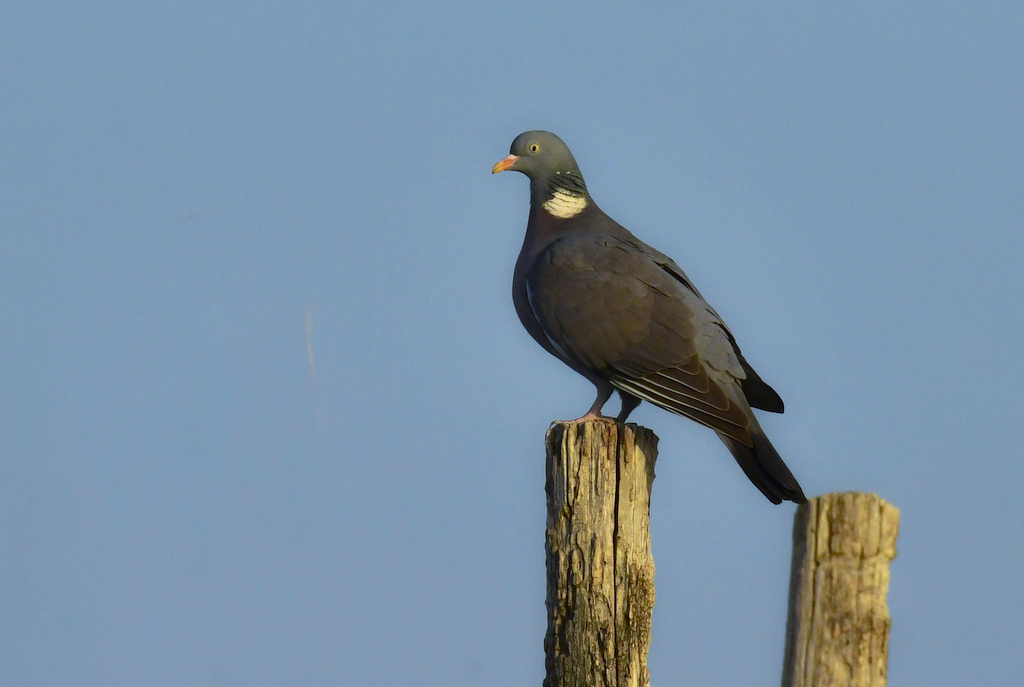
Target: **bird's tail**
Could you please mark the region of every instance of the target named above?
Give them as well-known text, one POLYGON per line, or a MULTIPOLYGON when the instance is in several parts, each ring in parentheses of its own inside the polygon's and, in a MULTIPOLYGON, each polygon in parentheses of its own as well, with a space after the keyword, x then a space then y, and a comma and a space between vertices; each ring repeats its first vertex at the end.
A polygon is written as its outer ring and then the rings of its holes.
POLYGON ((783 499, 799 503, 806 503, 806 498, 798 482, 755 420, 749 427, 754 446, 749 447, 734 439, 719 433, 719 436, 729 449, 739 465, 750 480, 772 503, 779 504, 783 499))

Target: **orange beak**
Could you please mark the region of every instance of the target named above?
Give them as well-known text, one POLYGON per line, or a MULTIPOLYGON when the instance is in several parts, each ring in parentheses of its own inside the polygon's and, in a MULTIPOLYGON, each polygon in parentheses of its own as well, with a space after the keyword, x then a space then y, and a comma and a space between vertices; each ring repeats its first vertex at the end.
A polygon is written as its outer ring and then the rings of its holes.
POLYGON ((494 165, 492 169, 492 175, 506 170, 513 166, 514 164, 520 157, 511 154, 494 165))

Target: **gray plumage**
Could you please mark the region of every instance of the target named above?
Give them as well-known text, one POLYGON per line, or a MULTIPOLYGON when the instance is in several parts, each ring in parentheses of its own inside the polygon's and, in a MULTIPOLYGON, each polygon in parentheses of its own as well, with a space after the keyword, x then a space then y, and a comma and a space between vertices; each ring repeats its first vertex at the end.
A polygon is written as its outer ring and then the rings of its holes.
POLYGON ((531 204, 525 240, 513 276, 513 299, 518 316, 529 333, 543 347, 592 382, 597 387, 597 399, 583 419, 598 417, 614 389, 621 395, 622 409, 617 419, 623 422, 642 399, 714 429, 753 484, 772 502, 806 500, 799 485, 762 430, 750 407, 781 413, 784 407, 780 396, 758 376, 744 358, 731 332, 675 262, 635 237, 596 206, 568 147, 553 133, 532 130, 515 138, 509 156, 494 166, 494 173, 509 169, 523 173, 530 178, 531 204))

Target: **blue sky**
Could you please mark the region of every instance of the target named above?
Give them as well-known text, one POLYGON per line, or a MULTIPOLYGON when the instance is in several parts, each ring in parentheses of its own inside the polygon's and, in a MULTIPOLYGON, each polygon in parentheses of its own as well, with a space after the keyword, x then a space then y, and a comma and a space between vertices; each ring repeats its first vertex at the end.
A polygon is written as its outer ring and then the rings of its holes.
MULTIPOLYGON (((674 3, 627 9, 577 3, 320 5, 100 3, 5 3, 0 12, 0 558, 0 671, 10 685, 536 685, 543 677, 543 435, 549 421, 581 415, 593 400, 591 386, 538 347, 519 326, 510 301, 510 278, 527 217, 526 179, 489 173, 521 130, 547 128, 566 139, 602 208, 680 264, 731 326, 749 360, 787 402, 784 416, 762 416, 764 426, 809 495, 848 490, 876 491, 903 510, 891 591, 891 684, 1013 684, 1024 670, 1022 398, 1024 157, 1024 16, 1014 3, 836 4, 674 3)), ((657 593, 650 664, 653 684, 774 684, 781 671, 793 506, 773 507, 748 483, 713 433, 645 404, 632 416, 662 438, 651 518, 657 593)))

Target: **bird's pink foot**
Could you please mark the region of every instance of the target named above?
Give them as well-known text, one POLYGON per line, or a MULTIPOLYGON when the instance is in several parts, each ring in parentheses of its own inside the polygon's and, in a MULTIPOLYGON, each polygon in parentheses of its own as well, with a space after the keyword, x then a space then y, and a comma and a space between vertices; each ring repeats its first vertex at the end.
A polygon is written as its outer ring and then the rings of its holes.
POLYGON ((593 420, 597 420, 611 422, 617 422, 617 418, 604 415, 597 411, 591 410, 585 415, 575 419, 566 421, 564 422, 571 424, 577 424, 593 420))

